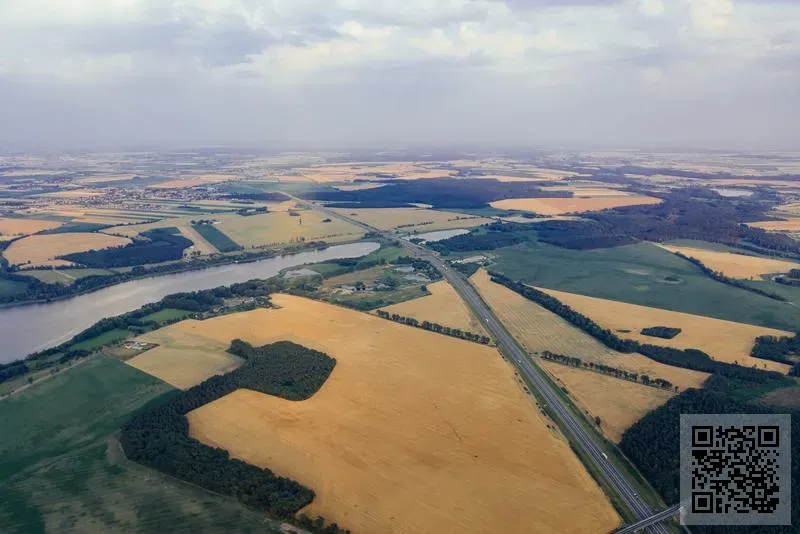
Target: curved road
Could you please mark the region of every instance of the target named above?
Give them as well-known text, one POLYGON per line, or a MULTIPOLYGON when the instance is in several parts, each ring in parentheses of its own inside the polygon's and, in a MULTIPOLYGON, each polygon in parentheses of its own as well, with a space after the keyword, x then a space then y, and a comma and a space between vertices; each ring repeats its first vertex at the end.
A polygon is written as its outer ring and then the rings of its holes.
MULTIPOLYGON (((437 268, 481 320, 496 340, 498 348, 537 391, 565 430, 571 443, 581 451, 594 465, 627 506, 640 520, 641 527, 652 533, 667 534, 665 525, 650 523, 672 516, 665 511, 656 513, 635 490, 633 486, 617 468, 608 460, 603 448, 578 420, 579 415, 574 414, 566 405, 542 370, 532 363, 526 352, 483 300, 470 282, 429 250, 401 239, 403 246, 418 258, 427 260, 437 268)), ((380 234, 387 238, 397 240, 396 236, 372 227, 362 222, 319 205, 295 198, 299 203, 355 225, 369 232, 380 234)))

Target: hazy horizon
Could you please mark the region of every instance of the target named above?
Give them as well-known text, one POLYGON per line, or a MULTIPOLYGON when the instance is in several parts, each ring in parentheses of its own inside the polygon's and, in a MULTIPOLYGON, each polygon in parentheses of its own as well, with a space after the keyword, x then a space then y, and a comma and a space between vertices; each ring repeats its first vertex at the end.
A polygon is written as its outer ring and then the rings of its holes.
POLYGON ((800 117, 800 6, 786 0, 439 0, 340 0, 206 1, 148 0, 0 0, 0 123, 0 150, 217 146, 330 148, 400 146, 486 146, 685 148, 736 150, 798 149, 800 117))

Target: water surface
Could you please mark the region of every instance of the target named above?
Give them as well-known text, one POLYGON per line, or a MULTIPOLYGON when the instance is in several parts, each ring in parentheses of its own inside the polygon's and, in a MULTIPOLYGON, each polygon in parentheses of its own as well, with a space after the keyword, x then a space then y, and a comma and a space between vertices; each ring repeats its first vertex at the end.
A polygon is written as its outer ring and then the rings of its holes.
POLYGON ((286 268, 338 259, 362 257, 378 249, 380 245, 372 241, 334 246, 321 250, 271 258, 249 263, 224 265, 201 270, 130 281, 87 294, 51 303, 0 309, 0 362, 4 363, 59 344, 63 342, 102 319, 132 311, 174 293, 208 289, 258 278, 270 278, 286 268))

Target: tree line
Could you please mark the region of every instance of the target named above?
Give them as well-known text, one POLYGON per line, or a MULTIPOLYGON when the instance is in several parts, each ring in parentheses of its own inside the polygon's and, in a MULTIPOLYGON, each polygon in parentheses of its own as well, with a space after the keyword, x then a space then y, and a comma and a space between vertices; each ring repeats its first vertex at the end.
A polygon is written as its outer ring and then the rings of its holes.
POLYGON ((503 285, 556 314, 575 326, 597 339, 606 346, 616 351, 624 353, 639 353, 661 363, 709 373, 717 373, 725 376, 760 383, 782 374, 713 360, 707 353, 696 349, 679 349, 648 344, 643 344, 635 340, 621 338, 610 330, 602 327, 594 321, 553 297, 532 287, 514 281, 496 272, 490 272, 491 281, 503 285))
MULTIPOLYGON (((200 384, 172 396, 165 402, 139 413, 121 428, 120 442, 128 458, 146 466, 217 493, 234 497, 247 506, 261 510, 276 518, 294 522, 294 514, 312 502, 315 495, 313 491, 293 480, 275 475, 272 471, 232 458, 226 450, 208 446, 189 436, 189 425, 186 414, 235 391, 244 388, 291 400, 304 400, 309 398, 325 383, 337 361, 323 353, 286 341, 256 348, 240 340, 235 340, 229 350, 246 361, 241 367, 224 375, 213 376, 200 384)), ((346 532, 334 524, 318 531, 334 533, 346 532)))
POLYGON ((419 321, 412 317, 406 317, 395 313, 391 314, 383 310, 376 310, 379 317, 426 330, 483 344, 487 344, 492 340, 487 336, 466 331, 464 331, 458 328, 454 328, 427 321, 419 321))
POLYGON ((544 351, 540 354, 543 359, 571 367, 589 370, 602 374, 656 388, 670 390, 678 391, 678 387, 664 379, 651 377, 647 375, 637 373, 595 362, 585 362, 580 358, 553 353, 549 351, 544 351))
POLYGON ((754 287, 747 285, 742 281, 725 276, 722 272, 715 271, 707 266, 699 259, 685 255, 678 251, 674 251, 673 254, 695 265, 706 275, 716 281, 766 297, 778 301, 787 302, 786 298, 780 295, 754 287))

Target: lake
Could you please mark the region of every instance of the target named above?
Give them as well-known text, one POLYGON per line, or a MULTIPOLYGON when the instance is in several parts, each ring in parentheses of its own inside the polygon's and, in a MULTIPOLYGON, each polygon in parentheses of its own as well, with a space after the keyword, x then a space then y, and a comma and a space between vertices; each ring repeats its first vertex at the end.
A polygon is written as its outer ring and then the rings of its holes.
POLYGON ((469 230, 463 229, 452 229, 450 230, 433 231, 428 233, 416 234, 407 236, 407 239, 420 239, 426 242, 435 242, 451 238, 459 235, 463 235, 469 233, 469 230))
POLYGON ((362 257, 378 249, 380 245, 372 241, 333 246, 326 249, 266 259, 249 263, 224 265, 201 270, 130 281, 84 295, 50 303, 0 309, 0 363, 8 362, 65 342, 103 318, 115 316, 135 310, 146 304, 158 301, 169 294, 208 289, 258 278, 262 279, 274 276, 286 268, 338 259, 362 257))

